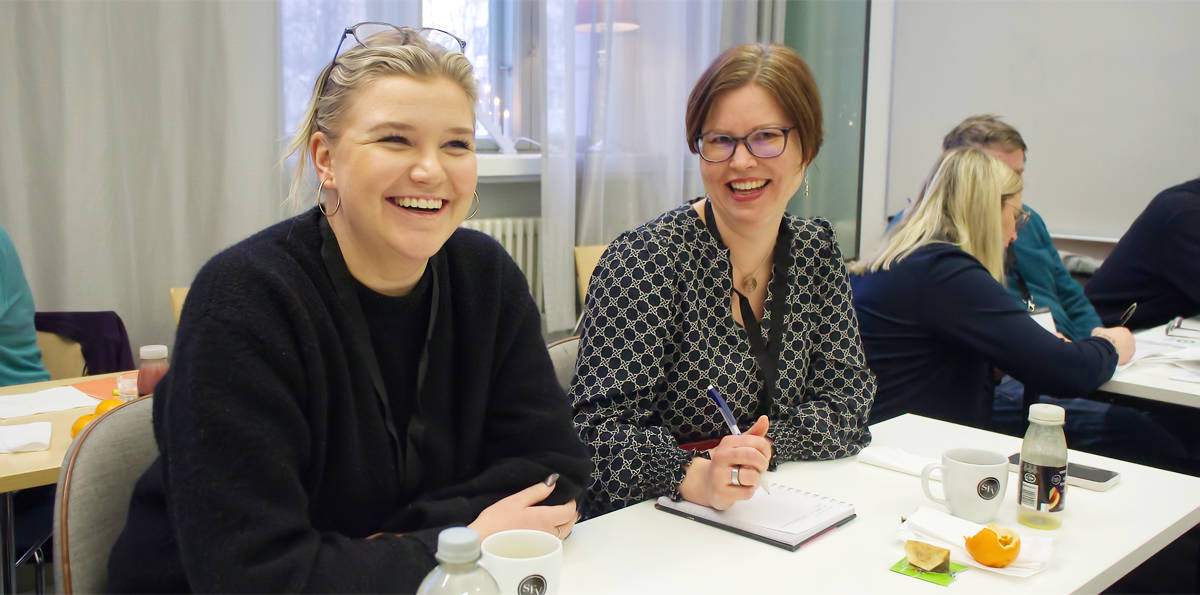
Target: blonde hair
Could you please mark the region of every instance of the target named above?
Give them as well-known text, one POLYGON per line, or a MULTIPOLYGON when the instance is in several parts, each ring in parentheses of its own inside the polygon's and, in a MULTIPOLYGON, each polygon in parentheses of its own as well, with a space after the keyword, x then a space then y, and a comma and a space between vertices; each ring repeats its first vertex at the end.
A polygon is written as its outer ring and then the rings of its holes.
POLYGON ((852 263, 848 269, 857 274, 890 269, 891 265, 902 260, 920 247, 939 242, 956 246, 976 258, 998 282, 1004 284, 1004 244, 1001 218, 1003 201, 1022 191, 1022 179, 1003 162, 974 147, 958 147, 945 152, 940 159, 924 196, 908 209, 903 219, 885 240, 885 244, 868 260, 852 263))
POLYGON ((367 40, 371 47, 358 45, 340 55, 319 74, 306 110, 283 156, 284 160, 297 153, 298 161, 285 203, 298 210, 307 198, 301 197, 304 178, 310 158, 308 150, 310 140, 315 133, 322 132, 334 139, 338 137, 340 121, 346 112, 356 91, 384 77, 399 75, 425 79, 444 77, 458 84, 463 90, 472 106, 476 100, 476 83, 471 65, 462 53, 448 50, 428 42, 414 29, 404 28, 398 31, 389 31, 373 35, 367 40))

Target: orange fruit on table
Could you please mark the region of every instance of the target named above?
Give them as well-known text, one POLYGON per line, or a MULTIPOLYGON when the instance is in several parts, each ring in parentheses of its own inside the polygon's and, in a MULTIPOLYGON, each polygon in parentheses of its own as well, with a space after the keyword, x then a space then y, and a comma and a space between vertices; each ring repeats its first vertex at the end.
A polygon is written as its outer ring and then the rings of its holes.
POLYGON ((87 424, 91 422, 96 416, 96 414, 85 414, 77 419, 73 424, 71 428, 71 437, 73 438, 81 432, 87 424))
POLYGON ((108 411, 124 404, 124 401, 117 398, 109 398, 101 401, 97 406, 93 414, 97 417, 108 411))
POLYGON ((1019 535, 1010 529, 997 527, 996 525, 989 525, 973 536, 965 537, 965 547, 968 553, 979 563, 989 567, 1000 568, 1007 566, 1017 558, 1020 550, 1020 540, 1019 535))

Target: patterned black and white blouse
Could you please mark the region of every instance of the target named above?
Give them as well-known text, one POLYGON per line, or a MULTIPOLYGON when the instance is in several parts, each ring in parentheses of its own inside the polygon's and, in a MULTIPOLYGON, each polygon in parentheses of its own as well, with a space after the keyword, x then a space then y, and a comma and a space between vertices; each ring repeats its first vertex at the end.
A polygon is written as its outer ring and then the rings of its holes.
MULTIPOLYGON (((710 383, 722 393, 744 429, 753 422, 761 383, 746 331, 733 320, 731 305, 732 285, 729 252, 708 230, 691 205, 683 205, 616 239, 605 252, 590 279, 577 367, 571 390, 576 430, 590 449, 594 462, 593 482, 580 506, 583 516, 590 517, 675 491, 693 454, 678 444, 720 437, 727 432, 718 410, 704 392, 710 383)), ((790 232, 793 267, 788 276, 777 398, 769 412, 776 460, 825 459, 854 455, 871 441, 867 421, 876 381, 866 365, 845 268, 829 222, 819 219, 805 220, 786 215, 783 223, 790 232)), ((764 342, 771 324, 773 291, 769 291, 761 324, 764 342)))

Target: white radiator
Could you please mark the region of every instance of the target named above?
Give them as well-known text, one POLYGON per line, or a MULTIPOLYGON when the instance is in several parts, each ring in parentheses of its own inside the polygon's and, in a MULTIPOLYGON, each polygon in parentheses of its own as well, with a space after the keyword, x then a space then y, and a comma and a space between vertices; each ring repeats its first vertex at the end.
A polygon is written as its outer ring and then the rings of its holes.
POLYGON ((543 296, 541 281, 541 219, 537 217, 507 217, 499 218, 469 219, 463 222, 463 227, 480 231, 493 237, 505 248, 527 278, 532 294, 540 311, 544 311, 543 296))

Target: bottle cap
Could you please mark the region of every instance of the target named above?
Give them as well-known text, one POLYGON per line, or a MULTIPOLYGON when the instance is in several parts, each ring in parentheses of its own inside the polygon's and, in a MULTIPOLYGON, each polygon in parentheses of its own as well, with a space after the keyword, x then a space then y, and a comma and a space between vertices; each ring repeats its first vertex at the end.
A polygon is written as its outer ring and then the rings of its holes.
POLYGON ((459 563, 472 562, 478 559, 480 555, 480 542, 478 533, 473 529, 466 527, 452 527, 439 532, 436 559, 441 562, 452 563, 459 563))
POLYGON ((140 359, 144 360, 149 359, 166 359, 168 354, 168 349, 166 345, 145 345, 140 348, 139 353, 140 359))
POLYGON ((1063 407, 1051 404, 1039 403, 1030 406, 1028 417, 1029 421, 1048 424, 1063 424, 1065 417, 1065 411, 1063 407))

